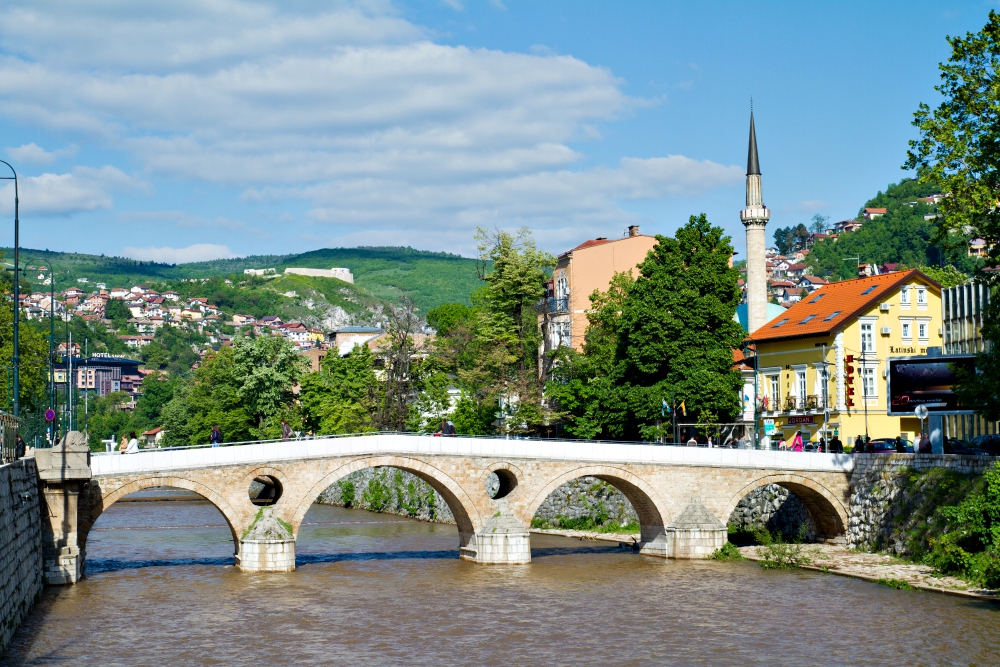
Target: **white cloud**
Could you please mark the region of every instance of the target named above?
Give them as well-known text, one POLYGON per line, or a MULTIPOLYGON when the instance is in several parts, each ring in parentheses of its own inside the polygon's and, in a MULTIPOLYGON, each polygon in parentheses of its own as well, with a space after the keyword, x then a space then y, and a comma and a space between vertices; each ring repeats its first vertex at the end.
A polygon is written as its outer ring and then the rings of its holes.
POLYGON ((194 244, 183 248, 161 247, 150 247, 142 248, 126 247, 121 250, 124 256, 143 261, 151 261, 174 264, 203 261, 224 258, 229 258, 237 256, 226 246, 214 244, 194 244))
POLYGON ((67 156, 73 156, 76 152, 76 147, 72 147, 53 151, 47 151, 33 142, 28 144, 17 147, 9 147, 5 149, 8 156, 14 161, 33 165, 40 165, 49 164, 59 158, 67 156))
MULTIPOLYGON (((105 166, 100 168, 78 167, 71 172, 62 174, 46 173, 36 176, 19 178, 19 207, 21 215, 45 216, 50 215, 62 216, 84 211, 112 208, 113 202, 112 191, 148 191, 149 186, 144 181, 130 176, 112 166, 105 166)), ((5 212, 13 210, 14 186, 8 182, 0 191, 0 204, 5 212)))
MULTIPOLYGON (((42 1, 8 7, 0 27, 0 115, 123 152, 142 166, 148 178, 213 184, 250 202, 290 199, 304 201, 308 220, 319 236, 345 231, 319 229, 327 225, 354 225, 368 234, 468 234, 473 226, 501 221, 533 226, 540 237, 634 220, 624 201, 698 195, 743 178, 739 168, 677 155, 643 159, 626 157, 611 165, 582 167, 587 142, 601 140, 601 126, 652 102, 625 96, 622 81, 608 70, 539 46, 527 54, 435 44, 426 30, 402 19, 386 1, 339 3, 330 8, 232 0, 183 0, 163 6, 112 0, 96 5, 42 1)), ((114 189, 148 190, 149 186, 121 172, 93 173, 81 169, 65 174, 39 176, 33 212, 62 213, 112 207, 114 189)), ((240 229, 241 222, 206 216, 195 210, 168 219, 179 227, 240 229)), ((53 154, 31 144, 17 148, 45 160, 53 154)))

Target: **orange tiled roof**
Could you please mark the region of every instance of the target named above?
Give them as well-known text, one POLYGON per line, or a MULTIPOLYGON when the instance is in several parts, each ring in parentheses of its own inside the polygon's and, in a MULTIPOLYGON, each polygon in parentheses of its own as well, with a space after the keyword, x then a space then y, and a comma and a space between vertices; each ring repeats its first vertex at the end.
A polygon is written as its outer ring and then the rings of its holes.
POLYGON ((821 287, 754 332, 750 337, 757 342, 807 336, 827 335, 834 332, 860 313, 866 311, 874 304, 885 300, 892 291, 915 276, 922 282, 939 290, 941 286, 917 270, 911 270, 831 283, 821 287))

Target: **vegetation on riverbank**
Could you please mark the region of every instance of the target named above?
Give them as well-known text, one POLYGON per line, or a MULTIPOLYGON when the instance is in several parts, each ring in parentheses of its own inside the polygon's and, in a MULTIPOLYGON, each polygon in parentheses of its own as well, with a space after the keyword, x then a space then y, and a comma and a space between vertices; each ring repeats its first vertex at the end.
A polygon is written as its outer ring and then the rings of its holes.
POLYGON ((572 518, 557 515, 554 519, 547 519, 536 517, 532 520, 531 528, 544 529, 554 529, 587 531, 599 533, 639 533, 641 529, 639 524, 635 522, 621 524, 609 519, 606 514, 602 516, 598 514, 572 518))

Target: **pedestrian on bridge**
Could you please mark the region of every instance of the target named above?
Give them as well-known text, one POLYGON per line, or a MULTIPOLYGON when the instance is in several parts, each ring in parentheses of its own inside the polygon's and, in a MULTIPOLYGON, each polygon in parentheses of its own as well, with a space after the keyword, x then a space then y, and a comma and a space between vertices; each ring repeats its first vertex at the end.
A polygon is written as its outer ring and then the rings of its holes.
POLYGON ((125 453, 128 454, 139 453, 139 445, 136 433, 133 430, 129 435, 129 439, 126 451, 125 453))
POLYGON ((291 440, 292 430, 287 420, 282 418, 281 423, 281 441, 287 441, 291 440))
POLYGON ((220 430, 217 424, 213 424, 211 433, 210 438, 210 442, 213 447, 218 447, 224 440, 223 435, 220 430))

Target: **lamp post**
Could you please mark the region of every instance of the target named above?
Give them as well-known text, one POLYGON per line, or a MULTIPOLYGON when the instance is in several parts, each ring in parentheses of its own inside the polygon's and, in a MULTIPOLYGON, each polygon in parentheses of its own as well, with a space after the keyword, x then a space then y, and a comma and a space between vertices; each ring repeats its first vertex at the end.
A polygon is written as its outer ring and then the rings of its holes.
POLYGON ((14 250, 13 319, 13 354, 12 358, 13 374, 13 417, 19 417, 19 363, 20 359, 19 350, 19 225, 18 213, 19 209, 18 185, 16 171, 7 161, 0 160, 4 164, 12 171, 13 177, 0 177, 0 180, 13 180, 15 188, 14 250))
POLYGON ((760 441, 760 436, 758 426, 760 419, 760 408, 758 400, 759 395, 758 380, 758 364, 756 344, 752 339, 748 338, 744 340, 744 356, 746 356, 746 351, 752 348, 754 353, 753 355, 754 363, 754 394, 753 398, 754 414, 754 450, 759 449, 760 441))

